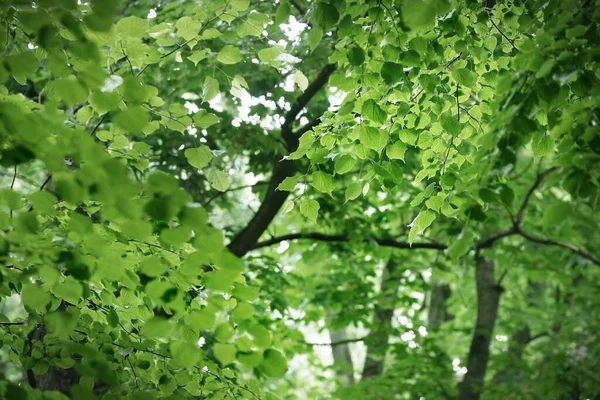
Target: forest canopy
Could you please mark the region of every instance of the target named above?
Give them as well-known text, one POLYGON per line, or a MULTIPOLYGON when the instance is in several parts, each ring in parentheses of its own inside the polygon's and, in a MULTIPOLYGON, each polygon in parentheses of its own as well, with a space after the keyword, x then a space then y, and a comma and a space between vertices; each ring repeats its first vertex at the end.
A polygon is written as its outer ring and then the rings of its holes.
POLYGON ((600 399, 600 212, 600 4, 595 0, 36 0, 0 1, 0 399, 459 399, 600 399))

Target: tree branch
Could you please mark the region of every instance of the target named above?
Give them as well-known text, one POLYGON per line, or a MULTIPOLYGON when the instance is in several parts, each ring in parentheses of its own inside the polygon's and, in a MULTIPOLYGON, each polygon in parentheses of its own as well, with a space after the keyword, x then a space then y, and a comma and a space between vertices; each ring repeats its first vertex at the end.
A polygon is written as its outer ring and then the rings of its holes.
POLYGON ((364 336, 364 337, 341 340, 333 342, 325 343, 304 342, 304 344, 312 346, 335 346, 347 344, 352 343, 361 342, 367 339, 368 337, 369 336, 364 336))
MULTIPOLYGON (((351 240, 347 235, 341 234, 326 234, 315 232, 309 232, 307 233, 295 233, 274 237, 270 239, 259 242, 254 245, 251 249, 257 249, 278 244, 284 241, 299 240, 310 240, 328 242, 347 242, 351 240)), ((448 247, 447 246, 439 243, 413 243, 412 245, 407 242, 401 242, 390 239, 374 238, 367 238, 362 240, 363 242, 374 241, 381 246, 402 249, 421 249, 444 250, 448 247)))
MULTIPOLYGON (((276 190, 278 186, 284 179, 293 175, 296 170, 294 160, 275 160, 271 178, 266 195, 257 212, 247 225, 234 237, 228 247, 231 252, 240 257, 255 247, 258 240, 268 227, 289 195, 289 192, 276 190)), ((334 64, 327 64, 316 78, 297 99, 285 116, 285 120, 281 128, 281 136, 285 142, 289 152, 295 151, 298 146, 298 138, 293 132, 292 127, 297 117, 302 110, 326 83, 336 67, 334 64)))
POLYGON ((566 243, 564 243, 550 239, 539 238, 523 231, 519 227, 516 233, 529 241, 540 244, 558 247, 566 249, 578 255, 599 266, 600 266, 600 259, 589 253, 573 245, 566 243))

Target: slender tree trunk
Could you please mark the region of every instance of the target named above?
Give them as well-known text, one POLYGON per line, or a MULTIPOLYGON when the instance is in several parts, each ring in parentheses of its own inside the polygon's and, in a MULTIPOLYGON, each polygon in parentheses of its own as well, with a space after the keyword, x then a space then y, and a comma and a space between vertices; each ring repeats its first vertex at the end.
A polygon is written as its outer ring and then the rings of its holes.
MULTIPOLYGON (((332 351, 334 360, 336 376, 341 380, 343 386, 354 384, 354 370, 351 356, 348 344, 344 343, 332 346, 332 351)), ((335 330, 330 330, 329 334, 331 343, 343 341, 348 339, 348 337, 345 329, 339 329, 335 330)))
POLYGON ((460 386, 458 400, 479 400, 483 389, 485 376, 490 353, 490 345, 497 316, 500 298, 503 289, 496 283, 494 275, 494 260, 486 260, 478 254, 476 256, 476 280, 477 302, 477 318, 472 340, 469 351, 467 365, 467 372, 460 386))
POLYGON ((398 280, 394 277, 397 267, 393 255, 384 268, 381 285, 381 288, 375 308, 372 326, 367 343, 368 347, 362 374, 362 380, 375 376, 381 375, 383 373, 385 357, 387 352, 390 333, 392 326, 392 319, 395 308, 395 301, 399 285, 398 280))
POLYGON ((428 329, 433 331, 439 329, 443 323, 450 319, 447 309, 447 301, 450 297, 452 292, 449 285, 438 282, 436 282, 431 290, 428 315, 428 329))

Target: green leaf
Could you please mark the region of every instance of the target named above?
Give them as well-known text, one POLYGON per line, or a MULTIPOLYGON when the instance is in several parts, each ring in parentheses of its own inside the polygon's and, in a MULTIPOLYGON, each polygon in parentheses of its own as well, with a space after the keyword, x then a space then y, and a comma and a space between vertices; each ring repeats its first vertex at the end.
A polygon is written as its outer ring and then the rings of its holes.
POLYGON ((461 257, 465 255, 471 249, 474 244, 474 236, 472 232, 468 231, 467 232, 463 232, 458 236, 457 240, 453 241, 448 250, 448 254, 452 260, 456 261, 461 257))
POLYGON ((404 78, 405 74, 401 65, 391 62, 384 62, 380 71, 380 74, 384 81, 388 85, 393 85, 400 81, 404 78))
POLYGON ((296 71, 292 76, 292 80, 297 84, 300 89, 300 90, 305 91, 308 86, 308 80, 304 74, 301 71, 297 70, 296 71))
POLYGON ((124 131, 130 133, 141 133, 143 129, 150 121, 150 116, 147 110, 140 106, 134 106, 120 112, 113 117, 113 120, 115 124, 124 131))
POLYGON ((315 223, 317 223, 318 211, 319 213, 320 205, 316 200, 310 199, 304 199, 300 205, 300 211, 302 215, 311 220, 315 223))
POLYGON ((315 24, 320 27, 326 30, 330 30, 337 23, 339 19, 339 12, 335 6, 326 2, 320 1, 316 6, 313 12, 312 18, 315 24))
POLYGON ((29 309, 39 312, 43 312, 47 304, 49 304, 52 299, 51 295, 45 290, 37 284, 28 283, 23 285, 20 295, 24 306, 29 309))
POLYGON ((411 227, 408 238, 410 245, 414 242, 416 236, 424 232, 431 224, 436 218, 436 214, 432 211, 427 210, 425 211, 421 211, 415 219, 409 226, 411 227))
POLYGON ((356 46, 352 46, 348 51, 347 53, 347 57, 351 66, 358 66, 362 65, 365 61, 365 54, 364 50, 360 47, 356 46))
POLYGON ((460 133, 461 129, 461 125, 457 119, 458 118, 448 115, 442 115, 440 119, 440 123, 443 129, 448 133, 453 136, 457 136, 460 133))
POLYGON ((331 194, 337 185, 333 176, 327 173, 321 171, 317 171, 312 174, 312 180, 311 184, 318 190, 323 193, 331 194))
POLYGON ((556 63, 556 61, 554 58, 550 58, 545 61, 538 69, 535 76, 538 79, 548 76, 552 71, 556 63))
POLYGON ((416 30, 432 27, 435 22, 436 10, 434 6, 429 1, 417 0, 413 0, 409 1, 402 1, 400 10, 403 22, 409 27, 416 30))
POLYGON ((567 203, 562 202, 547 207, 543 214, 542 223, 545 228, 550 228, 555 227, 559 225, 564 221, 571 216, 572 212, 572 206, 567 203))
POLYGON ((224 192, 229 188, 230 183, 229 176, 226 172, 218 170, 213 169, 207 173, 207 178, 211 186, 215 189, 219 191, 224 192))
POLYGON ((335 163, 334 169, 336 174, 344 174, 350 171, 351 171, 355 164, 356 160, 352 156, 348 154, 344 154, 336 158, 335 163))
POLYGON ((452 76, 459 85, 471 88, 474 86, 477 80, 477 76, 472 72, 466 68, 459 68, 452 71, 452 76))
POLYGON ((279 25, 283 23, 287 23, 289 19, 289 17, 291 13, 291 8, 287 0, 280 0, 279 5, 276 10, 274 21, 276 25, 279 25))
POLYGON ((532 146, 533 156, 536 158, 542 157, 553 153, 554 147, 555 142, 553 137, 545 134, 541 134, 538 138, 532 141, 532 146))
POLYGON ((201 128, 205 129, 219 122, 220 118, 215 114, 209 113, 204 110, 200 110, 194 115, 193 119, 196 125, 201 128))
POLYGON ((236 359, 236 355, 237 351, 236 346, 232 344, 228 344, 216 343, 213 350, 215 357, 220 363, 223 366, 233 363, 236 359))
POLYGON ((312 27, 309 32, 308 37, 309 44, 311 51, 313 51, 317 48, 321 41, 323 36, 323 32, 320 28, 316 27, 312 27))
POLYGON ((219 82, 215 79, 211 77, 206 77, 203 86, 203 91, 202 96, 204 101, 209 101, 215 98, 219 93, 219 82))
POLYGON ((171 354, 176 361, 183 366, 190 369, 196 366, 202 357, 202 350, 193 344, 182 342, 172 341, 169 346, 171 354))
POLYGON ((232 312, 232 316, 237 320, 244 320, 249 319, 253 316, 254 312, 254 306, 248 303, 246 303, 240 302, 232 312))
POLYGON ((405 153, 407 149, 407 146, 401 141, 397 141, 391 145, 386 148, 386 155, 387 155, 389 159, 393 160, 394 159, 398 159, 404 161, 405 153))
POLYGON ((366 126, 362 126, 357 129, 359 129, 359 141, 366 147, 374 150, 379 153, 383 150, 386 145, 388 141, 389 136, 387 131, 380 129, 366 126))
POLYGON ((213 157, 211 150, 205 145, 201 145, 200 147, 196 148, 186 149, 184 154, 190 165, 198 169, 201 169, 205 167, 209 164, 213 157))
POLYGON ((263 359, 259 367, 262 372, 266 375, 273 378, 281 378, 286 375, 287 369, 287 361, 283 355, 278 351, 274 349, 266 349, 263 354, 263 359))
POLYGON ((484 40, 484 47, 491 51, 495 50, 495 49, 497 46, 497 39, 495 36, 491 35, 489 36, 487 36, 484 40))
POLYGON ((201 22, 192 18, 193 17, 185 16, 180 18, 175 25, 177 29, 177 35, 181 37, 185 40, 191 40, 195 38, 198 34, 202 26, 201 22))
POLYGON ((120 100, 120 96, 118 92, 96 92, 91 95, 89 99, 91 107, 99 114, 101 115, 113 110, 118 109, 120 100))
POLYGON ((141 329, 141 333, 145 336, 152 338, 164 338, 169 336, 173 329, 173 325, 167 320, 161 317, 153 317, 145 322, 141 329))
POLYGON ((361 114, 367 119, 381 124, 385 123, 387 119, 387 115, 375 101, 371 99, 364 101, 361 110, 361 114))
POLYGON ((57 297, 62 299, 69 303, 73 304, 77 304, 80 302, 83 295, 83 285, 74 278, 68 275, 63 282, 55 285, 52 291, 57 297))
POLYGON ((363 187, 362 183, 356 182, 349 185, 345 192, 345 202, 347 202, 355 199, 359 197, 362 191, 363 187))
POLYGON ((287 177, 278 185, 277 190, 282 191, 292 191, 296 185, 300 176, 295 176, 291 177, 287 177))
POLYGON ((242 55, 240 51, 237 47, 230 45, 226 45, 220 51, 217 56, 218 61, 224 64, 234 64, 238 63, 243 59, 242 55))

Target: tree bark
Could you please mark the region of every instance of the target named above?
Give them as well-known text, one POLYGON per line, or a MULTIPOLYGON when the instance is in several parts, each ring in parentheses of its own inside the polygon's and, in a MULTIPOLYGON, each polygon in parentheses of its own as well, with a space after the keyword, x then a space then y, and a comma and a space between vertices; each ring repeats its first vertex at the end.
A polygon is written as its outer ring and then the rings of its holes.
POLYGON ((446 304, 452 293, 449 285, 438 282, 436 282, 431 290, 429 310, 428 313, 428 329, 433 331, 439 329, 443 323, 450 319, 450 314, 448 313, 446 304))
MULTIPOLYGON (((353 373, 354 369, 350 352, 349 347, 347 343, 337 344, 332 346, 332 351, 335 367, 335 372, 338 378, 342 381, 342 385, 345 386, 350 385, 354 383, 354 377, 353 373)), ((330 340, 331 343, 341 342, 347 340, 348 337, 345 329, 329 330, 330 340)))
POLYGON ((399 286, 398 279, 394 276, 397 268, 393 255, 387 263, 384 269, 382 277, 381 288, 375 307, 373 318, 372 326, 367 342, 368 348, 362 375, 362 381, 371 377, 381 375, 384 369, 385 357, 388 349, 390 332, 392 328, 392 319, 395 308, 395 300, 399 286))
POLYGON ((497 316, 500 298, 503 289, 496 283, 494 275, 494 260, 486 260, 478 254, 476 254, 476 280, 477 302, 477 316, 476 323, 469 351, 467 365, 467 372, 460 386, 458 400, 479 400, 483 390, 486 371, 490 353, 490 345, 497 316))

